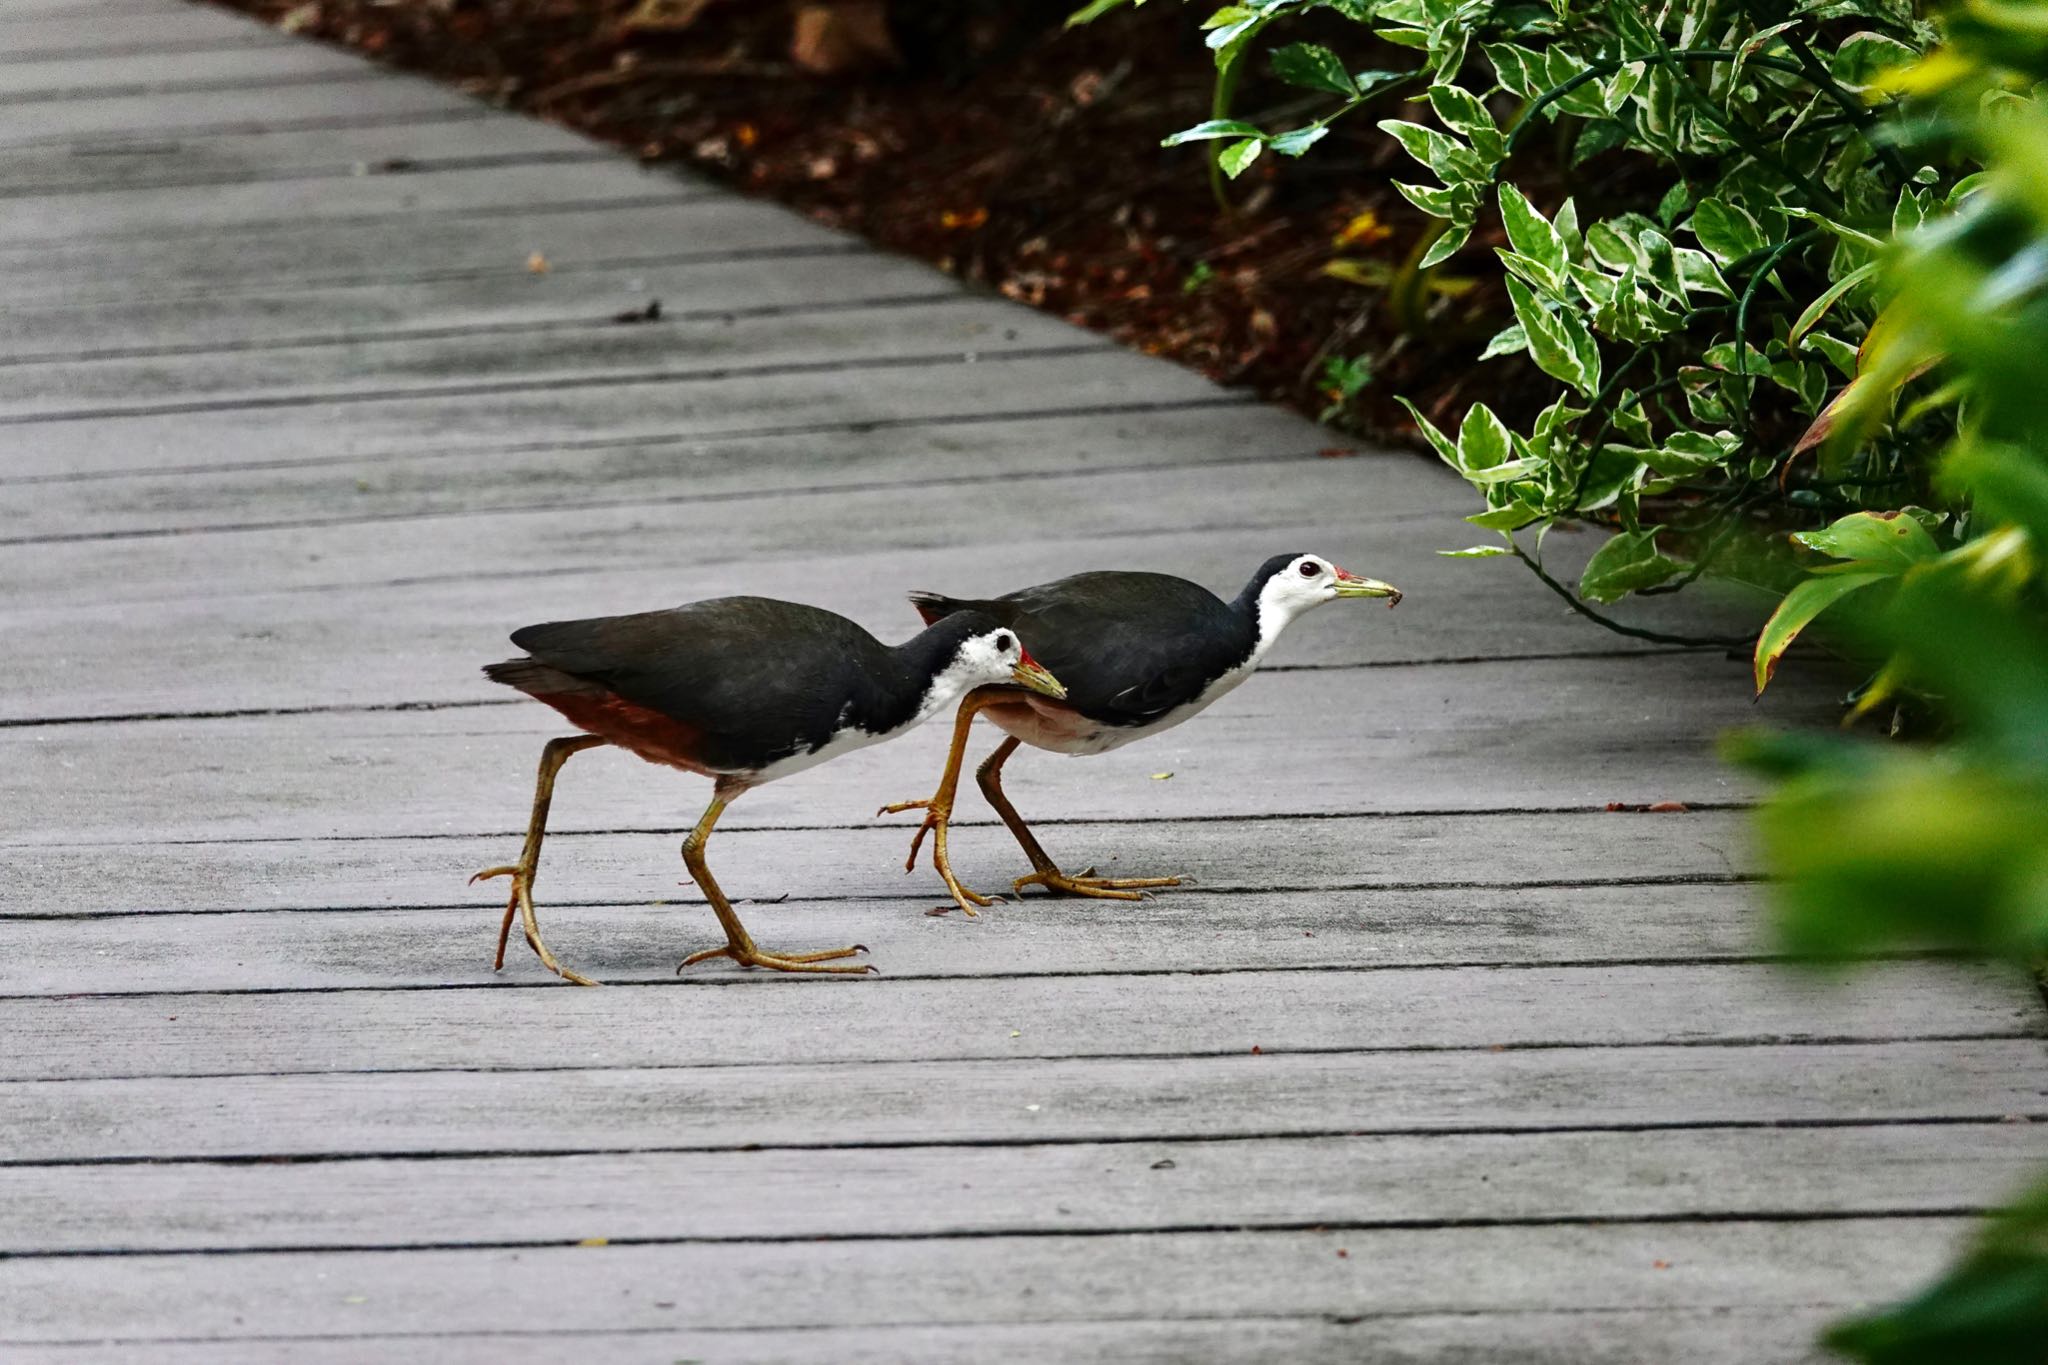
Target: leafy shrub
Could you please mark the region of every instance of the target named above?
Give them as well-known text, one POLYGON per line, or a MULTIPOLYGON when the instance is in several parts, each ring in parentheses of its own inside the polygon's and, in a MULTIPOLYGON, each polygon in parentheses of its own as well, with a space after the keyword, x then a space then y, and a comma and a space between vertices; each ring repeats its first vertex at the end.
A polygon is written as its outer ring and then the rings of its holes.
MULTIPOLYGON (((1516 554, 1539 570, 1543 532, 1558 519, 1590 520, 1616 528, 1577 583, 1584 602, 1675 590, 1710 572, 1792 595, 1757 643, 1759 689, 1792 639, 1822 609, 1856 591, 1893 588, 1901 553, 1939 557, 1969 539, 1966 507, 1932 482, 1934 455, 1953 430, 1959 394, 1912 336, 1886 326, 1879 256, 1886 239, 1952 212, 1979 169, 1970 147, 1940 135, 1942 115, 1901 76, 1941 35, 1911 0, 1831 0, 1794 8, 1735 0, 1678 0, 1651 7, 1618 0, 1247 0, 1215 10, 1203 23, 1217 62, 1215 118, 1165 139, 1208 144, 1218 175, 1237 176, 1268 152, 1294 158, 1310 152, 1337 120, 1408 103, 1378 125, 1430 174, 1396 188, 1441 227, 1418 266, 1436 268, 1483 231, 1496 246, 1513 315, 1479 356, 1525 353, 1558 388, 1525 431, 1476 402, 1450 433, 1409 408, 1429 445, 1486 499, 1469 521, 1501 537, 1462 555, 1516 554), (1313 119, 1267 128, 1231 114, 1238 78, 1259 54, 1278 78, 1325 102, 1313 119), (1274 39, 1311 11, 1354 21, 1361 50, 1405 49, 1418 64, 1401 71, 1362 69, 1331 45, 1274 39), (1747 553, 1757 528, 1811 532, 1770 556, 1747 553)), ((2022 103, 2020 94, 1988 88, 1990 103, 2022 103)), ((1120 3, 1098 0, 1078 20, 1120 3)))

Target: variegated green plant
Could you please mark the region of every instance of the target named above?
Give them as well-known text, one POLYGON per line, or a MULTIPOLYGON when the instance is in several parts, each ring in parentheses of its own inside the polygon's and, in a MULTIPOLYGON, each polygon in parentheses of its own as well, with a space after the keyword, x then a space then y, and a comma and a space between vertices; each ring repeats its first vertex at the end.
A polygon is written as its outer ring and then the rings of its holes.
MULTIPOLYGON (((1441 225, 1419 264, 1432 268, 1469 249, 1476 232, 1493 241, 1512 315, 1477 358, 1524 353, 1559 389, 1527 429, 1514 430, 1482 402, 1447 432, 1410 407, 1423 437, 1487 502, 1470 520, 1501 538, 1457 555, 1515 554, 1541 573, 1542 534, 1558 520, 1593 520, 1617 531, 1581 572, 1574 604, 1586 614, 1629 593, 1673 591, 1709 572, 1747 578, 1791 598, 1756 643, 1759 686, 1799 629, 1864 571, 1832 564, 1825 528, 1859 512, 1910 512, 1916 549, 1947 554, 1969 536, 1965 508, 1932 482, 1933 455, 1954 431, 1961 392, 1919 340, 1876 326, 1885 305, 1879 262, 1894 235, 1951 213, 1973 187, 1978 166, 1906 72, 1956 23, 2035 23, 2044 7, 1979 1, 1942 7, 1903 0, 1820 0, 1796 6, 1738 0, 1247 0, 1215 10, 1204 24, 1218 66, 1214 118, 1165 139, 1209 144, 1218 176, 1237 177, 1267 152, 1300 157, 1338 120, 1369 112, 1428 174, 1396 188, 1441 225), (1417 58, 1408 70, 1363 69, 1336 45, 1283 41, 1287 23, 1312 10, 1337 14, 1417 58), (1267 128, 1232 109, 1240 74, 1261 53, 1278 79, 1328 99, 1307 121, 1267 128), (1758 527, 1814 533, 1787 559, 1730 558, 1758 527)), ((1990 82, 1987 104, 2030 102, 2025 82, 1990 82)))

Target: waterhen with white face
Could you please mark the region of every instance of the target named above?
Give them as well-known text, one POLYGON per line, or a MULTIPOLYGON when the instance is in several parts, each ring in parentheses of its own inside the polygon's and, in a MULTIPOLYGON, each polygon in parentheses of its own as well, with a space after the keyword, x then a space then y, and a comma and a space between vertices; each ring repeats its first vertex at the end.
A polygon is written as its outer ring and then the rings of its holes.
POLYGON ((703 849, 721 812, 744 791, 905 732, 987 684, 1007 683, 1006 693, 1059 698, 1063 689, 1029 654, 1014 629, 975 611, 950 612, 905 643, 887 647, 852 620, 819 608, 759 597, 729 597, 653 612, 527 626, 510 637, 526 656, 487 666, 485 675, 551 705, 585 734, 551 740, 543 749, 526 840, 518 864, 485 869, 470 880, 509 876, 513 886, 498 942, 496 966, 501 968, 513 916, 520 915, 528 942, 548 969, 577 984, 597 984, 560 966, 541 940, 531 894, 556 774, 572 754, 609 743, 649 761, 714 778, 714 799, 681 848, 685 864, 727 934, 726 945, 691 955, 681 966, 723 955, 740 964, 796 972, 859 973, 868 966, 823 964, 866 950, 860 945, 806 954, 773 954, 757 948, 706 866, 703 849))
POLYGON ((1062 872, 1043 850, 1001 788, 1000 770, 1021 743, 1068 755, 1096 755, 1180 724, 1244 682, 1293 619, 1326 602, 1348 598, 1382 598, 1397 605, 1402 594, 1390 584, 1348 573, 1323 556, 1295 552, 1268 559, 1230 603, 1187 579, 1147 572, 1088 572, 985 600, 958 599, 924 591, 911 594, 911 602, 929 624, 973 613, 1017 631, 1027 648, 1062 680, 1067 695, 1056 700, 1001 686, 977 691, 962 701, 946 768, 933 798, 883 807, 884 813, 921 808, 927 811, 905 867, 913 867, 925 833, 934 833, 934 863, 963 910, 991 901, 961 886, 951 872, 945 838, 967 737, 975 714, 985 714, 1009 735, 976 771, 980 788, 1032 862, 1033 872, 1014 881, 1014 890, 1037 882, 1055 893, 1134 900, 1147 888, 1179 884, 1175 877, 1117 879, 1062 872))

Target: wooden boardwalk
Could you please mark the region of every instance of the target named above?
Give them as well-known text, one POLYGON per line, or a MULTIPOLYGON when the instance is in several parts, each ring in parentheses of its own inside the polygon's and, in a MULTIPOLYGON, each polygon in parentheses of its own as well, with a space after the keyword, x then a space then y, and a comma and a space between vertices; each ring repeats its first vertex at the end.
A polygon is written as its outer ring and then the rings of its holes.
MULTIPOLYGON (((1915 1284, 2048 1149, 2048 1015, 2026 984, 1955 963, 1887 962, 1834 991, 1769 962, 1740 808, 1755 793, 1713 759, 1714 736, 1753 717, 1738 662, 1624 642, 1576 621, 1514 566, 1457 564, 1431 552, 1471 542, 1466 488, 1409 454, 1316 459, 1333 435, 765 206, 214 11, 165 0, 8 0, 0 18, 0 568, 0 1356, 11 1364, 565 1360, 1774 1362, 1805 1359, 1818 1322, 1915 1284), (539 897, 554 948, 611 987, 560 987, 524 951, 487 970, 502 892, 463 879, 514 852, 548 715, 478 677, 514 625, 748 590, 820 602, 895 637, 914 629, 905 587, 997 590, 1087 566, 1155 566, 1232 590, 1270 552, 1312 548, 1409 591, 1399 613, 1333 607, 1297 625, 1278 662, 1196 724, 1086 764, 1025 754, 1010 787, 1063 859, 1196 875, 1200 886, 1133 907, 1028 900, 966 921, 899 869, 909 827, 869 813, 932 785, 945 726, 748 796, 712 849, 758 936, 786 949, 866 941, 884 976, 804 982, 673 963, 716 936, 675 855, 704 784, 601 753, 567 770, 539 897), (1607 813, 1614 802, 1685 801, 1685 814, 1607 813), (612 319, 658 297, 660 324, 612 319)), ((1022 867, 977 803, 954 841, 962 875, 990 887, 1022 867)), ((1789 667, 1763 715, 1824 720, 1831 684, 1789 667)), ((1551 539, 1567 568, 1591 537, 1551 539)))

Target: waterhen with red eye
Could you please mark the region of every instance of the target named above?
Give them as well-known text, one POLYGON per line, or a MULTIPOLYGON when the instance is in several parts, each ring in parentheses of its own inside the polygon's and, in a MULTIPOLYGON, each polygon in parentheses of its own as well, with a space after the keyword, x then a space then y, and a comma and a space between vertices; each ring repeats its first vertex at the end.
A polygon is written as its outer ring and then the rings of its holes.
POLYGON ((496 966, 501 967, 513 917, 520 915, 528 942, 548 969, 577 984, 597 984, 560 966, 541 939, 531 895, 556 774, 571 755, 609 743, 649 761, 712 777, 715 797, 681 848, 685 864, 727 934, 726 945, 691 955, 682 966, 723 955, 742 965, 800 972, 858 973, 868 966, 823 965, 865 950, 859 945, 822 952, 777 955, 757 948, 706 866, 703 847, 725 806, 751 788, 904 733, 979 687, 1005 682, 1016 695, 1062 696, 1060 685, 1029 654, 1014 630, 977 611, 949 612, 902 645, 886 646, 852 620, 819 608, 759 597, 730 597, 659 611, 527 626, 510 637, 526 655, 485 667, 486 676, 547 703, 585 733, 551 740, 543 750, 525 845, 518 863, 484 870, 471 879, 510 876, 513 886, 498 940, 496 966))
POLYGON ((1174 877, 1116 879, 1062 872, 1043 850, 1001 788, 1000 770, 1021 743, 1067 755, 1096 755, 1180 724, 1244 682, 1292 620, 1321 603, 1348 598, 1382 598, 1397 605, 1402 594, 1391 585, 1347 572, 1323 556, 1293 552, 1263 563, 1235 599, 1226 603, 1202 586, 1171 575, 1142 572, 1088 572, 989 599, 959 599, 928 592, 911 593, 911 601, 928 624, 974 613, 1016 630, 1029 650, 1060 678, 1067 691, 1063 700, 1033 696, 1007 686, 973 692, 961 703, 945 771, 934 797, 884 807, 884 813, 921 808, 927 811, 905 867, 913 867, 925 833, 934 833, 934 862, 962 909, 991 902, 958 884, 950 869, 945 842, 964 749, 974 715, 985 714, 1010 736, 977 769, 978 785, 1032 862, 1033 872, 1016 880, 1012 889, 1041 883, 1049 892, 1133 900, 1149 888, 1179 884, 1174 877))

